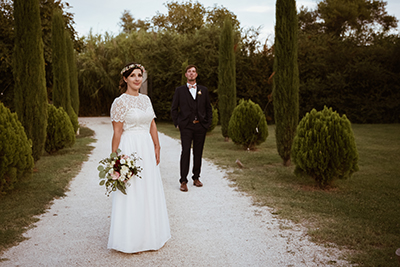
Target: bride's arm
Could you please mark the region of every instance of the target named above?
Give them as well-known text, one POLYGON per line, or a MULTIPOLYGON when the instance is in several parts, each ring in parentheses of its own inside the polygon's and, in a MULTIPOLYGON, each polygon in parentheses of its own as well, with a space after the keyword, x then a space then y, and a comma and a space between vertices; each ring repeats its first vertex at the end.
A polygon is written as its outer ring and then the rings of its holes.
POLYGON ((157 166, 160 162, 160 147, 158 135, 156 124, 154 118, 152 122, 151 121, 150 131, 151 137, 152 137, 155 149, 155 152, 157 166))
POLYGON ((117 152, 118 147, 119 147, 121 137, 123 130, 123 122, 120 122, 112 121, 113 129, 112 146, 112 152, 117 152))

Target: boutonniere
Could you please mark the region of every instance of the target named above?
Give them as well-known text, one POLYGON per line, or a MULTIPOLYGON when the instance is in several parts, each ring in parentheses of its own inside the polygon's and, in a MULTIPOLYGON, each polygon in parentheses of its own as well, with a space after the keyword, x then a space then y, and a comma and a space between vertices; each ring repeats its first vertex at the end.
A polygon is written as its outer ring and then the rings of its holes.
POLYGON ((197 94, 200 95, 202 95, 202 93, 200 89, 197 94))

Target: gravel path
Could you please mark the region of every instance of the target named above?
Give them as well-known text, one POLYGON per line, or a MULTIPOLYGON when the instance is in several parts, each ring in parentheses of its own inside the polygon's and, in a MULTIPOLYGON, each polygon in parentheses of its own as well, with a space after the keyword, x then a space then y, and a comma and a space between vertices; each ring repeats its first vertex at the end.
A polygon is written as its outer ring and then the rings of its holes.
POLYGON ((201 181, 205 184, 202 188, 196 188, 190 183, 188 193, 179 191, 179 168, 180 142, 160 133, 160 141, 162 149, 161 160, 161 170, 171 226, 172 237, 160 251, 126 254, 106 249, 110 222, 111 198, 105 196, 105 188, 98 186, 97 169, 99 160, 109 155, 112 131, 109 118, 79 118, 80 122, 95 131, 97 142, 93 144, 95 147, 88 161, 84 163, 81 172, 73 179, 66 197, 55 200, 48 212, 40 216, 40 221, 24 235, 30 238, 7 251, 0 257, 9 259, 0 262, 0 266, 327 266, 349 266, 348 262, 339 260, 340 251, 316 245, 308 240, 303 228, 278 219, 265 208, 253 206, 250 198, 236 191, 224 177, 225 173, 207 160, 203 160, 201 181))

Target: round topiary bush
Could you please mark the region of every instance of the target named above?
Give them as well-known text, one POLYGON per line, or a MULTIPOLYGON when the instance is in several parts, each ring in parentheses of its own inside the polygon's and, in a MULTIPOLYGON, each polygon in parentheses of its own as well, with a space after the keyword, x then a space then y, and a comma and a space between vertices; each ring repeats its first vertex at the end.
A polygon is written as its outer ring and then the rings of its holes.
POLYGON ((71 107, 71 115, 70 113, 69 117, 73 126, 74 133, 77 133, 79 126, 78 117, 74 110, 71 107))
POLYGON ((292 157, 293 161, 296 166, 295 171, 295 175, 306 174, 310 176, 322 187, 329 185, 336 179, 344 179, 349 177, 356 171, 358 171, 358 154, 350 122, 345 115, 341 116, 330 108, 325 107, 323 110, 318 112, 314 109, 305 115, 298 125, 296 135, 293 141, 292 148, 292 157))
POLYGON ((207 131, 208 132, 212 132, 214 130, 218 123, 219 118, 218 115, 218 110, 212 106, 212 122, 210 126, 207 131))
POLYGON ((4 193, 9 190, 13 189, 16 182, 22 177, 30 172, 34 166, 34 160, 32 154, 32 143, 28 138, 22 125, 18 119, 17 114, 13 113, 0 102, 0 177, 0 193, 4 193))
POLYGON ((229 136, 235 144, 243 145, 246 148, 251 149, 265 141, 268 135, 268 131, 266 119, 264 114, 259 105, 249 100, 240 99, 238 107, 237 105, 234 110, 230 119, 228 128, 228 132, 229 136))
POLYGON ((45 144, 45 150, 49 153, 53 153, 63 148, 67 147, 71 147, 75 142, 75 135, 74 128, 68 115, 62 107, 56 108, 53 104, 48 104, 48 115, 47 136, 45 144))

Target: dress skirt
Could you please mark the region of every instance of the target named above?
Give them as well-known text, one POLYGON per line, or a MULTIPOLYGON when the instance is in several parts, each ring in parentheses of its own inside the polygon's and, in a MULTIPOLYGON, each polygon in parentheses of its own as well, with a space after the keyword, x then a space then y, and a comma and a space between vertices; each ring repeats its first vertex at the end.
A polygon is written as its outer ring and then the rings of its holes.
POLYGON ((142 178, 136 177, 131 177, 130 184, 126 190, 127 195, 125 195, 118 190, 112 193, 112 207, 111 224, 108 244, 108 248, 127 253, 132 253, 151 250, 157 250, 161 248, 171 236, 168 216, 163 186, 159 166, 156 165, 154 147, 151 136, 148 130, 138 129, 132 129, 123 132, 119 146, 122 154, 129 155, 136 153, 137 157, 142 158, 136 163, 143 168, 139 174, 142 178))

